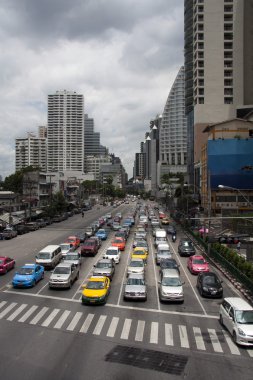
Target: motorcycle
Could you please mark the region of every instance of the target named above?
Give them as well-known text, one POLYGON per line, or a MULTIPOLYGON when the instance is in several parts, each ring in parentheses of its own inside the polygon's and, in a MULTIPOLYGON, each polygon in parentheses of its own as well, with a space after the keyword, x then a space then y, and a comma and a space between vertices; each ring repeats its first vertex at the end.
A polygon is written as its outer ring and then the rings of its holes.
POLYGON ((176 242, 176 235, 174 233, 172 236, 172 241, 173 243, 176 242))

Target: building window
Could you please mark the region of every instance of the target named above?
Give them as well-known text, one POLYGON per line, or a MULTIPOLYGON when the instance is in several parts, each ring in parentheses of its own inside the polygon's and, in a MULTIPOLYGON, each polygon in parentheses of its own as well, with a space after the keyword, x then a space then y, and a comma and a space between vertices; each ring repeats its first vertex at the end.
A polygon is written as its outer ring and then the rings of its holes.
POLYGON ((233 48, 233 42, 224 42, 224 49, 227 50, 232 50, 233 48))
POLYGON ((233 104, 233 98, 231 97, 225 97, 224 100, 224 104, 233 104))
POLYGON ((224 86, 233 86, 233 79, 225 79, 224 82, 224 86))
POLYGON ((204 98, 203 97, 199 97, 198 100, 199 105, 200 104, 204 104, 204 98))

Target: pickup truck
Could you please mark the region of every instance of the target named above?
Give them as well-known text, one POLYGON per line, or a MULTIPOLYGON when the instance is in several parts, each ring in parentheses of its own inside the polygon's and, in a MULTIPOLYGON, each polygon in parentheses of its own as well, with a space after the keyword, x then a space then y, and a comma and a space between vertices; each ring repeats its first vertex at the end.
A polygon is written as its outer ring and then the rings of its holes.
POLYGON ((57 265, 54 270, 50 277, 49 282, 49 288, 71 288, 73 283, 79 278, 79 267, 72 263, 64 263, 64 262, 57 265))
POLYGON ((0 237, 1 235, 1 239, 11 239, 17 236, 17 231, 15 229, 11 228, 6 228, 1 232, 0 237))

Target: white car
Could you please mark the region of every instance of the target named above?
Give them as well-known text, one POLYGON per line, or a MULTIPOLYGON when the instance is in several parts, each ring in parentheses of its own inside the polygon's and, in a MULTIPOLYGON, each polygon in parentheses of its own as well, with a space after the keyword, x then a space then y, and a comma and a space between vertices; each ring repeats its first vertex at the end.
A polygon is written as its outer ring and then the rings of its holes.
POLYGON ((112 246, 108 248, 103 256, 104 259, 113 259, 114 261, 114 262, 118 264, 120 260, 121 254, 121 253, 118 247, 114 247, 112 246))

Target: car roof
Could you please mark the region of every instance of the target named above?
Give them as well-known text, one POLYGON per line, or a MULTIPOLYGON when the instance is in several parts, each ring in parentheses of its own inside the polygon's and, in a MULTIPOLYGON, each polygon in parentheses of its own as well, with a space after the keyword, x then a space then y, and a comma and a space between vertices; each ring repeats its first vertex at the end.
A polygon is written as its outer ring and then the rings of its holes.
POLYGON ((105 276, 93 276, 89 277, 87 281, 99 281, 103 282, 105 281, 107 277, 105 276))
POLYGON ((37 265, 38 264, 28 263, 26 264, 25 264, 20 268, 35 268, 37 265))
POLYGON ((243 299, 239 297, 228 297, 223 300, 226 301, 230 303, 235 309, 240 310, 253 310, 253 308, 248 302, 243 299))
POLYGON ((132 258, 130 261, 130 262, 135 261, 139 261, 143 262, 143 259, 141 258, 132 258))
POLYGON ((169 269, 164 269, 163 272, 163 277, 180 277, 177 269, 171 268, 167 268, 169 269))
POLYGON ((137 278, 144 279, 144 274, 132 273, 131 272, 128 276, 128 280, 130 278, 137 278))
POLYGON ((193 259, 204 259, 205 260, 203 256, 204 255, 197 254, 190 257, 193 259))
POLYGON ((110 262, 111 264, 112 260, 113 259, 101 259, 96 262, 98 263, 102 263, 100 262, 105 263, 106 263, 110 262))
POLYGON ((66 262, 62 262, 58 264, 55 268, 60 267, 70 267, 72 264, 66 262))

